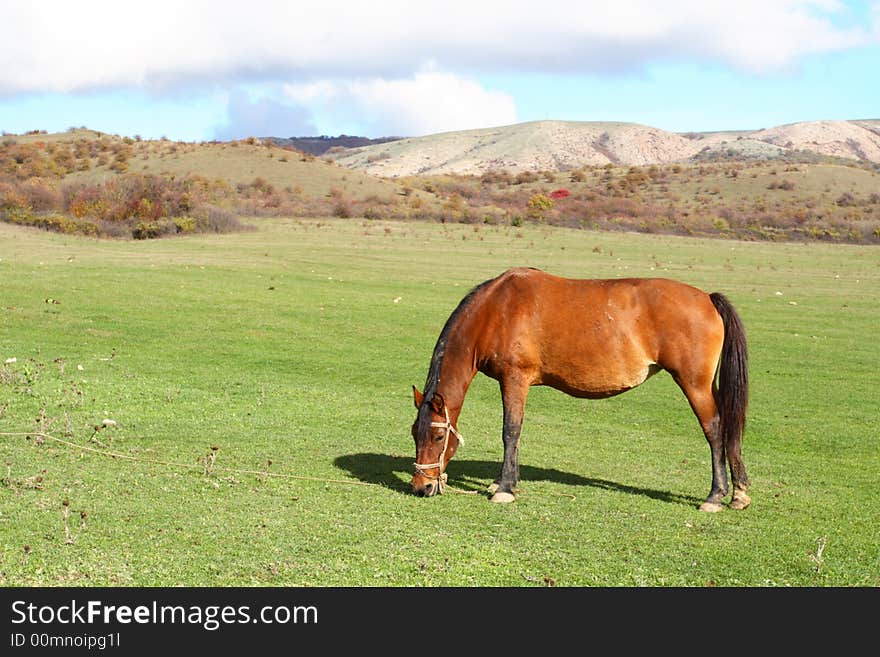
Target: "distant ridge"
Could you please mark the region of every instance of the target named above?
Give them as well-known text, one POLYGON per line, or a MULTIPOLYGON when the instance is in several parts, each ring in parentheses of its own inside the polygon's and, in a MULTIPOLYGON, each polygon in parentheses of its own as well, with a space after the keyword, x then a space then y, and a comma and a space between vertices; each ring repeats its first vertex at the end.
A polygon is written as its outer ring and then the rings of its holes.
POLYGON ((736 159, 777 158, 793 152, 804 151, 818 155, 880 163, 880 119, 848 121, 816 121, 795 123, 758 130, 694 133, 674 133, 641 124, 617 122, 536 121, 492 128, 450 132, 410 138, 375 140, 381 142, 335 150, 329 155, 344 166, 382 176, 393 177, 427 174, 464 174, 479 175, 487 171, 504 169, 513 172, 531 170, 568 170, 588 165, 646 165, 721 157, 736 159))
POLYGON ((292 147, 300 151, 319 156, 334 148, 353 148, 385 143, 399 139, 401 137, 390 137, 370 138, 343 134, 336 137, 323 135, 315 137, 290 137, 286 138, 272 137, 265 137, 262 141, 269 141, 280 147, 292 147))

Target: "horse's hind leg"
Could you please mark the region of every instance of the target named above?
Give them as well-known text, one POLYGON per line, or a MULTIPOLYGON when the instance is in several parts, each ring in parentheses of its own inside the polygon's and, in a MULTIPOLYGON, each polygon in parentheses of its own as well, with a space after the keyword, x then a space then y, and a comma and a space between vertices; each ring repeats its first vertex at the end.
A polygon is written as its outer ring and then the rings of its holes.
POLYGON ((677 382, 685 394, 695 415, 699 421, 710 447, 712 464, 712 483, 710 493, 700 507, 700 511, 717 512, 723 509, 722 502, 728 491, 728 482, 725 458, 725 451, 720 430, 720 419, 711 386, 711 379, 702 385, 689 384, 675 377, 677 382))
POLYGON ((742 438, 740 434, 729 439, 725 447, 733 484, 733 495, 729 506, 733 509, 745 509, 750 505, 751 499, 747 493, 749 486, 749 482, 742 456, 742 438))
POLYGON ((504 409, 503 416, 503 430, 504 458, 500 475, 494 484, 488 488, 492 495, 491 501, 497 503, 507 503, 515 500, 514 490, 519 478, 518 447, 524 412, 524 408, 529 386, 517 380, 506 380, 501 383, 502 400, 504 409))

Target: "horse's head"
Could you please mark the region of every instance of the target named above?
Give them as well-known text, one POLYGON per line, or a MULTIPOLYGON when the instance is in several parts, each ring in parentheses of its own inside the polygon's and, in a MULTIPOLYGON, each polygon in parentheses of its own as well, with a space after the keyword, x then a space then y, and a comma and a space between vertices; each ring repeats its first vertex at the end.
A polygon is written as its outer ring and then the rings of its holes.
POLYGON ((427 497, 443 492, 442 488, 446 480, 445 468, 459 446, 461 437, 450 419, 449 411, 441 394, 436 392, 430 400, 425 400, 423 394, 413 386, 414 402, 418 413, 412 428, 412 435, 415 441, 416 450, 415 471, 411 483, 413 492, 417 495, 427 497))

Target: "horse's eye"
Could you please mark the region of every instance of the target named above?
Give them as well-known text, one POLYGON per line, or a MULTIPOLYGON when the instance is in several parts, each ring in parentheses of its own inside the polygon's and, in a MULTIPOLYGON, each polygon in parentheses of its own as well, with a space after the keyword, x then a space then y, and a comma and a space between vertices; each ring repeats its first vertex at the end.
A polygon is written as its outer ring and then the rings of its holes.
POLYGON ((435 436, 435 441, 437 441, 438 442, 443 440, 444 438, 444 434, 437 434, 439 435, 435 436))

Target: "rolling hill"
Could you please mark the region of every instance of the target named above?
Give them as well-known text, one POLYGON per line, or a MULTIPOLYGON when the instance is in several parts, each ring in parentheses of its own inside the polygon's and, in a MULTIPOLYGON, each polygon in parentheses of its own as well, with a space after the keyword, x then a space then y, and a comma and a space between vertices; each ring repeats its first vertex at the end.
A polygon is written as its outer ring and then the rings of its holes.
POLYGON ((0 146, 0 162, 12 150, 16 150, 9 159, 17 161, 0 172, 20 177, 42 177, 59 178, 65 182, 91 184, 106 182, 121 173, 183 177, 189 175, 224 181, 232 186, 252 184, 256 179, 281 190, 288 188, 302 198, 323 198, 335 191, 349 197, 376 196, 382 198, 393 198, 402 191, 397 183, 379 179, 365 172, 352 171, 304 152, 277 146, 270 142, 252 138, 228 142, 182 142, 167 140, 147 140, 108 134, 86 129, 78 129, 60 133, 35 133, 24 135, 5 135, 0 146))
POLYGON ((110 135, 84 129, 55 134, 4 135, 0 142, 0 221, 90 236, 151 237, 193 232, 225 232, 241 229, 240 217, 331 217, 373 220, 423 219, 476 224, 520 226, 527 222, 598 229, 722 236, 744 239, 793 239, 880 243, 880 165, 876 164, 880 121, 798 123, 759 131, 675 134, 644 126, 622 123, 572 123, 548 121, 406 139, 344 152, 336 163, 254 138, 230 142, 187 143, 110 135))
POLYGON ((539 121, 492 128, 442 133, 350 149, 331 155, 343 166, 385 177, 439 174, 463 174, 478 175, 490 170, 528 171, 540 170, 563 171, 585 166, 610 164, 635 166, 678 162, 722 153, 735 159, 776 158, 795 151, 805 151, 824 156, 848 158, 880 163, 880 120, 826 121, 803 122, 754 131, 746 131, 678 134, 634 123, 539 121))

